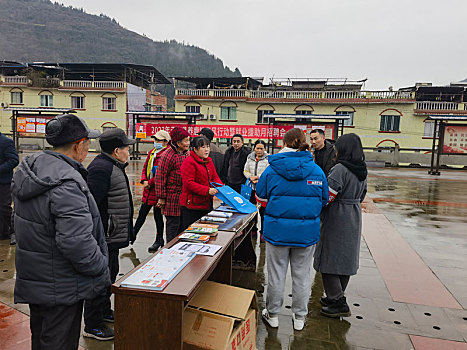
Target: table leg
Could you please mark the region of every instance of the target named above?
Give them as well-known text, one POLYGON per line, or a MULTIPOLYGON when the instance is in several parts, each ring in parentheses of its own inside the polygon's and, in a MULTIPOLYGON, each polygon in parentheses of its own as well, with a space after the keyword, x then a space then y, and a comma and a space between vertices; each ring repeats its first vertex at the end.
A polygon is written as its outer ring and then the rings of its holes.
POLYGON ((232 285, 232 260, 234 249, 233 242, 226 251, 220 260, 218 264, 214 270, 211 274, 208 279, 215 282, 227 284, 232 285))

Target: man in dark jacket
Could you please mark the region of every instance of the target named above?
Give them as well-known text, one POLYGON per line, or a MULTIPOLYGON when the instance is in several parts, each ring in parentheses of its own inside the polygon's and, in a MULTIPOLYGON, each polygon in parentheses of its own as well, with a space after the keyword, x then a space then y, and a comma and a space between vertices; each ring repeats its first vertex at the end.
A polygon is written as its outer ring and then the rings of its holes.
POLYGON ((90 138, 96 138, 100 133, 95 130, 91 131, 81 119, 74 115, 69 114, 56 117, 46 124, 46 139, 54 147, 54 151, 43 151, 27 157, 21 163, 13 177, 12 187, 15 209, 14 218, 17 243, 15 260, 16 264, 15 303, 28 303, 30 310, 30 323, 33 349, 77 349, 79 340, 84 299, 93 298, 101 293, 110 283, 107 261, 107 247, 98 209, 86 183, 87 170, 81 165, 88 152, 90 138))
POLYGON ((12 198, 11 195, 11 183, 13 175, 13 169, 18 165, 19 161, 18 155, 13 141, 5 136, 0 131, 0 240, 6 239, 10 239, 11 233, 11 216, 12 212, 11 207, 12 198))
POLYGON ((210 142, 210 151, 209 156, 212 160, 217 173, 219 177, 221 176, 223 165, 224 158, 224 154, 222 150, 214 143, 212 141, 214 137, 214 133, 211 129, 207 128, 203 128, 198 134, 199 135, 204 135, 210 142))
POLYGON ((327 177, 331 169, 335 164, 336 153, 334 147, 334 140, 325 140, 325 134, 323 130, 318 128, 312 130, 310 134, 311 140, 312 145, 314 149, 314 159, 316 164, 321 167, 326 177, 327 177))
MULTIPOLYGON (((89 175, 87 181, 91 192, 98 206, 104 228, 109 254, 109 267, 111 283, 115 283, 119 270, 119 249, 128 246, 133 233, 133 207, 132 196, 128 178, 125 172, 128 162, 130 145, 135 143, 135 140, 130 140, 122 129, 114 128, 103 133, 99 140, 102 151, 91 163, 88 168, 89 175)), ((91 300, 86 300, 84 310, 85 327, 83 335, 100 340, 113 340, 113 331, 105 325, 103 321, 112 322, 114 318, 110 299, 111 293, 110 286, 105 295, 91 300)))
POLYGON ((251 148, 244 146, 244 140, 242 134, 235 134, 232 138, 232 146, 229 147, 225 153, 222 171, 221 176, 222 181, 233 189, 239 193, 241 192, 241 185, 246 182, 246 178, 243 173, 245 164, 248 156, 251 152, 251 148))

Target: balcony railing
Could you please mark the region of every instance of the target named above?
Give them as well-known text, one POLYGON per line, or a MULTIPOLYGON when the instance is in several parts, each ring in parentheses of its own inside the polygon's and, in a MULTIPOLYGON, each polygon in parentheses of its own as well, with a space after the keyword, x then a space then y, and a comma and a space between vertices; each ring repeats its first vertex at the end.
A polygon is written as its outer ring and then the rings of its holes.
POLYGON ((284 98, 285 96, 285 92, 283 91, 274 91, 260 90, 256 90, 254 91, 250 91, 250 97, 253 98, 259 98, 264 99, 273 98, 277 99, 278 98, 284 98))
POLYGON ((452 102, 445 102, 427 101, 423 101, 421 102, 417 102, 416 107, 417 110, 458 110, 458 103, 452 102))
POLYGON ((245 97, 245 91, 247 90, 233 89, 224 89, 226 90, 220 89, 215 89, 214 92, 214 96, 217 97, 245 97))
POLYGON ((259 99, 337 99, 395 99, 400 100, 409 99, 413 99, 413 93, 404 91, 300 91, 274 90, 252 90, 230 89, 177 89, 176 95, 193 96, 229 97, 247 97, 259 99))
POLYGON ((318 91, 288 91, 285 93, 285 97, 291 99, 317 99, 322 97, 322 92, 318 91))
POLYGON ((90 88, 107 89, 105 88, 114 89, 121 89, 125 88, 125 82, 121 81, 93 81, 71 80, 64 80, 63 83, 63 87, 70 88, 90 88))
POLYGON ((27 76, 2 76, 1 82, 8 84, 22 84, 22 85, 30 83, 29 82, 29 80, 27 76))

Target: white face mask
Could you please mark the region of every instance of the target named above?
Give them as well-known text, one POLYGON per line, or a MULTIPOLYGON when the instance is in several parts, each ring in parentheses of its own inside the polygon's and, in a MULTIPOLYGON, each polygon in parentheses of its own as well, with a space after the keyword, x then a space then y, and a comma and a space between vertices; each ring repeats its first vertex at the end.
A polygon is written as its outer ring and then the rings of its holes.
POLYGON ((154 142, 154 146, 156 150, 159 150, 163 148, 163 144, 156 142, 154 142))

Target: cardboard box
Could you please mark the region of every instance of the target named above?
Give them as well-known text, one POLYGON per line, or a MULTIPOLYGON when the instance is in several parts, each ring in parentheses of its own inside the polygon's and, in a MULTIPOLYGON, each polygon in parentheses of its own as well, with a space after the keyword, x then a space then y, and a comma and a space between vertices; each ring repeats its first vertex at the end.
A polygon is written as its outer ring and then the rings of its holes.
POLYGON ((184 312, 183 331, 184 349, 256 350, 256 335, 257 303, 255 291, 212 282, 206 281, 187 306, 184 312))

